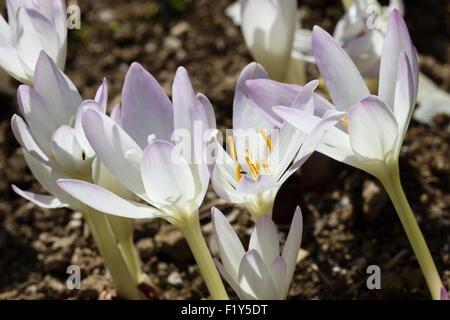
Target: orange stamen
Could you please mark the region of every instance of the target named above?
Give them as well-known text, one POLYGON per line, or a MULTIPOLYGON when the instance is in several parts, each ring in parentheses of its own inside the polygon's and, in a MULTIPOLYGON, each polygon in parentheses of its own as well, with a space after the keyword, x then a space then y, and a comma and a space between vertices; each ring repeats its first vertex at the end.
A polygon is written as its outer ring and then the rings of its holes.
POLYGON ((232 136, 229 136, 228 138, 228 142, 230 150, 230 153, 233 159, 235 160, 237 159, 237 155, 235 147, 234 140, 232 136))
POLYGON ((271 153, 272 151, 272 147, 271 138, 268 136, 266 131, 262 128, 260 128, 260 131, 271 153))
POLYGON ((263 167, 263 168, 266 174, 272 175, 272 174, 269 167, 268 163, 262 158, 260 158, 261 163, 262 161, 263 167))
POLYGON ((346 127, 347 130, 347 132, 349 128, 348 123, 348 119, 347 118, 343 118, 342 120, 344 123, 346 127))
POLYGON ((237 164, 236 171, 237 182, 239 182, 242 177, 241 167, 238 165, 237 164))
POLYGON ((259 175, 258 171, 253 163, 251 162, 249 157, 247 155, 246 158, 245 158, 249 166, 254 177, 257 178, 259 175))

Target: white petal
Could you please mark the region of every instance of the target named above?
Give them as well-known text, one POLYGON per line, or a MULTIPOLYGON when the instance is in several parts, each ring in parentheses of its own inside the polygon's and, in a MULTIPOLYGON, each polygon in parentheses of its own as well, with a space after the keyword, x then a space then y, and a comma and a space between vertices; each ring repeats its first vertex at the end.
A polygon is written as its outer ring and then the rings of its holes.
POLYGON ((290 284, 287 280, 287 267, 285 262, 282 257, 278 256, 273 261, 270 267, 270 272, 278 293, 279 299, 285 299, 287 295, 290 284))
POLYGON ((82 119, 83 125, 87 139, 101 161, 116 178, 125 186, 146 201, 148 200, 142 180, 139 163, 142 157, 142 151, 138 145, 129 137, 121 127, 110 118, 96 110, 89 108, 83 113, 82 119))
POLYGON ((172 213, 176 213, 180 211, 189 214, 196 210, 195 203, 196 191, 196 185, 190 168, 186 161, 172 144, 168 142, 158 140, 146 147, 143 154, 141 172, 144 185, 148 196, 153 202, 157 203, 160 209, 172 213))
POLYGON ((84 181, 68 179, 61 179, 56 182, 62 189, 77 199, 89 206, 99 211, 127 218, 138 219, 162 217, 160 210, 132 201, 128 201, 101 187, 84 181))
POLYGON ((60 125, 68 124, 77 111, 82 102, 81 96, 72 81, 66 76, 44 52, 41 52, 36 68, 34 84, 34 88, 47 102, 54 112, 60 125))
POLYGON ((102 84, 97 91, 95 96, 95 100, 98 104, 100 106, 100 110, 102 113, 106 113, 107 106, 108 100, 108 85, 107 80, 105 77, 102 84))
POLYGON ((412 74, 414 81, 414 89, 415 95, 417 94, 418 78, 418 65, 416 49, 415 49, 410 37, 406 24, 398 10, 395 10, 390 14, 388 26, 383 46, 381 61, 379 81, 379 96, 385 101, 387 105, 391 107, 394 105, 395 93, 395 83, 397 79, 397 73, 399 69, 398 65, 399 63, 400 53, 405 50, 409 58, 411 65, 412 74))
POLYGON ((233 129, 242 129, 246 130, 252 128, 254 129, 259 128, 263 128, 267 130, 271 129, 273 125, 263 110, 258 108, 254 103, 247 95, 246 88, 246 81, 256 79, 268 79, 268 76, 263 67, 256 63, 249 63, 242 71, 239 77, 236 88, 233 104, 233 129))
POLYGON ((239 269, 239 283, 242 291, 244 291, 250 294, 254 294, 258 300, 274 300, 279 299, 276 288, 273 282, 272 278, 259 253, 255 250, 251 250, 246 253, 242 259, 239 269))
POLYGON ((398 124, 400 139, 397 141, 399 145, 402 143, 408 127, 415 106, 414 83, 409 59, 405 51, 402 51, 399 61, 399 69, 397 73, 397 78, 394 101, 393 110, 394 115, 398 124))
POLYGON ((217 268, 222 276, 228 283, 236 293, 237 294, 239 294, 240 290, 240 289, 237 278, 235 279, 234 279, 221 263, 216 259, 214 257, 214 262, 217 268))
POLYGON ((295 270, 298 255, 300 248, 302 235, 303 225, 302 213, 299 207, 297 207, 293 218, 288 236, 282 253, 282 257, 286 264, 286 276, 288 283, 290 283, 295 270))
POLYGON ((352 148, 355 153, 367 159, 384 160, 387 153, 391 151, 398 137, 398 127, 395 119, 391 111, 381 99, 375 96, 369 96, 356 105, 351 108, 349 112, 349 134, 352 148))
POLYGON ((34 157, 38 160, 51 166, 51 161, 42 151, 36 143, 30 132, 28 127, 21 117, 15 114, 12 118, 11 123, 12 130, 15 137, 21 146, 34 157))
POLYGON ((51 209, 67 207, 69 205, 67 204, 61 203, 59 199, 55 198, 54 196, 44 195, 34 193, 21 190, 21 189, 14 185, 12 185, 12 190, 20 196, 32 202, 40 207, 45 208, 51 209))
POLYGON ((222 263, 227 271, 233 279, 238 279, 239 267, 241 260, 245 253, 245 251, 237 235, 224 215, 217 209, 213 207, 211 215, 214 233, 219 250, 222 263))
POLYGON ((370 94, 370 93, 360 73, 350 58, 337 42, 334 38, 333 38, 325 31, 316 25, 313 30, 312 44, 314 53, 318 67, 326 83, 328 90, 337 109, 341 111, 346 111, 357 102, 370 94))
POLYGON ((19 106, 29 126, 35 140, 39 146, 46 154, 50 155, 51 152, 50 147, 50 140, 55 130, 64 123, 59 123, 57 118, 50 106, 47 103, 34 89, 25 85, 21 85, 18 90, 18 100, 19 106))
POLYGON ((172 97, 174 117, 174 128, 177 129, 183 128, 189 130, 189 132, 192 132, 192 119, 195 107, 195 93, 192 86, 187 70, 183 67, 179 67, 176 73, 172 88, 172 97))
POLYGON ((294 0, 274 1, 268 0, 248 0, 242 2, 242 30, 245 41, 255 60, 264 65, 269 74, 273 79, 281 81, 284 78, 289 61, 296 24, 295 19, 297 15, 297 2, 294 0))
POLYGON ((75 172, 84 175, 89 174, 91 167, 92 159, 94 155, 88 150, 86 150, 77 135, 76 131, 72 128, 68 126, 61 126, 54 134, 51 141, 51 150, 56 162, 68 172, 75 172))
POLYGON ((279 240, 278 233, 276 227, 271 218, 267 215, 261 215, 256 222, 256 224, 251 236, 249 246, 249 250, 254 249, 260 254, 267 268, 270 268, 273 261, 275 257, 279 256, 280 251, 279 246, 279 240))

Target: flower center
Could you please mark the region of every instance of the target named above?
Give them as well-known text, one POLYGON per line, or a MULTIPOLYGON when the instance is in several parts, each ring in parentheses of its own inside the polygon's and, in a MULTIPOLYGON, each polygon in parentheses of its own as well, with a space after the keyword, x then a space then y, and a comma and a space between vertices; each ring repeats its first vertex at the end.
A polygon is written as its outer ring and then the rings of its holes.
MULTIPOLYGON (((272 174, 270 170, 268 162, 261 156, 258 161, 249 150, 247 147, 245 150, 245 160, 254 178, 257 179, 261 172, 261 168, 260 163, 265 174, 271 175, 272 174)), ((232 136, 228 136, 228 143, 231 157, 235 161, 236 165, 236 176, 238 183, 244 174, 248 174, 242 168, 238 161, 236 149, 234 139, 232 136)), ((265 141, 268 148, 269 152, 273 152, 273 148, 271 139, 263 128, 260 128, 260 133, 265 141)))

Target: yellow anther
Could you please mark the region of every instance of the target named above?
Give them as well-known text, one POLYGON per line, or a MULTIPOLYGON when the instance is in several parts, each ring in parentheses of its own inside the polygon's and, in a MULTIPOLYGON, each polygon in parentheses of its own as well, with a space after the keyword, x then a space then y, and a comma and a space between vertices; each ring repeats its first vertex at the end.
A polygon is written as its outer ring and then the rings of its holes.
POLYGON ((139 166, 143 165, 142 164, 142 162, 143 161, 139 160, 139 166))
POLYGON ((237 164, 236 171, 237 182, 239 182, 242 177, 241 167, 238 165, 237 164))
POLYGON ((50 159, 55 160, 56 160, 54 155, 50 155, 50 159))
POLYGON ((348 119, 347 118, 343 118, 342 120, 344 123, 346 127, 347 130, 347 132, 349 128, 348 123, 348 119))
POLYGON ((247 162, 254 177, 255 178, 257 178, 259 175, 258 171, 255 165, 251 162, 249 157, 247 155, 246 158, 245 158, 247 162))
POLYGON ((266 131, 262 128, 260 128, 260 131, 271 153, 272 151, 272 147, 271 138, 268 136, 266 131))
POLYGON ((260 160, 263 165, 264 172, 267 174, 272 175, 272 174, 269 167, 268 163, 261 157, 260 160))
POLYGON ((232 136, 228 136, 228 142, 230 150, 230 153, 233 159, 236 160, 237 158, 236 150, 235 147, 234 140, 232 136))

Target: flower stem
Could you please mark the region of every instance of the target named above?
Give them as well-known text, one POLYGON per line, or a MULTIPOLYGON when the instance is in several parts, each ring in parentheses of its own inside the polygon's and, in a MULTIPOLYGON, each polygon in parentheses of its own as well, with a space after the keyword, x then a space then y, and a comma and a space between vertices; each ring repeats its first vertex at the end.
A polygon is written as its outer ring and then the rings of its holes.
POLYGON ((118 245, 117 240, 105 214, 89 208, 83 212, 99 251, 104 261, 105 265, 109 271, 116 286, 116 289, 119 296, 125 299, 134 300, 139 300, 143 298, 137 286, 137 284, 133 276, 130 271, 122 252, 118 245))
POLYGON ((183 234, 190 248, 200 270, 202 276, 211 295, 214 300, 227 300, 229 299, 220 276, 214 263, 201 231, 198 215, 198 213, 195 213, 186 221, 182 225, 178 226, 179 229, 183 234))
POLYGON ((433 300, 439 300, 442 283, 425 240, 411 209, 402 187, 400 179, 398 164, 396 162, 383 176, 380 180, 388 193, 395 208, 415 254, 432 296, 433 300))

